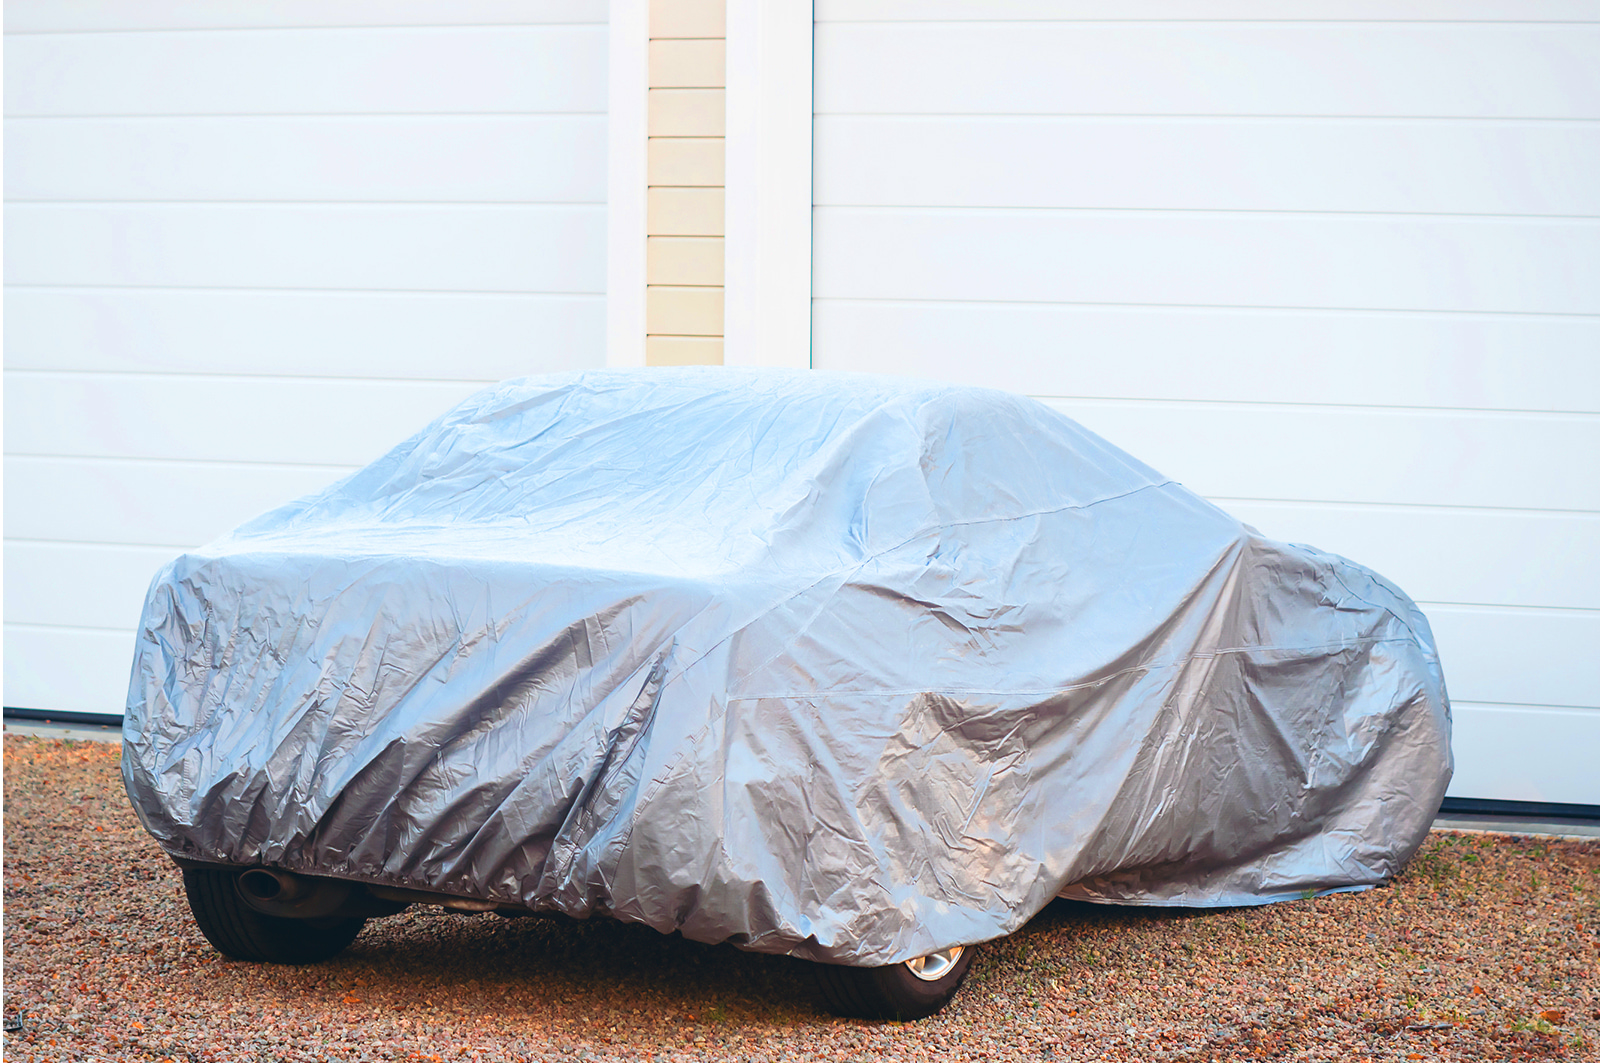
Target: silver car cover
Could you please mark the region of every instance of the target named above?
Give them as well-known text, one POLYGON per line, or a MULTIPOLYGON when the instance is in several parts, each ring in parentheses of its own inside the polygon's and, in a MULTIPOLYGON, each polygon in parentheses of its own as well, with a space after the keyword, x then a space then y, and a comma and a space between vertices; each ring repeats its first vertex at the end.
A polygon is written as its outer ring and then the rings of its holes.
POLYGON ((1401 590, 1356 564, 1309 547, 1272 541, 1042 404, 1002 392, 848 374, 696 368, 590 372, 512 381, 480 392, 362 471, 171 562, 153 581, 144 609, 127 704, 122 772, 144 826, 171 855, 451 893, 584 917, 601 913, 707 942, 865 966, 1009 934, 1056 896, 1121 903, 1204 906, 1253 904, 1381 883, 1420 845, 1451 776, 1449 704, 1427 620, 1401 590))

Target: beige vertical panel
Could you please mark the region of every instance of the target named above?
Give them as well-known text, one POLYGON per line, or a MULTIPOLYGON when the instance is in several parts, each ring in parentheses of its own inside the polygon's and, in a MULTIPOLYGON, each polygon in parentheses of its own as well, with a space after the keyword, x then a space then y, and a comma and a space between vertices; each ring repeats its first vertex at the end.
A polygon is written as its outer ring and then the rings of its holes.
POLYGON ((657 366, 692 365, 717 365, 723 362, 723 339, 719 337, 681 336, 649 336, 646 345, 646 360, 648 365, 657 366))
POLYGON ((722 137, 725 132, 725 91, 721 89, 663 89, 650 90, 648 109, 648 135, 652 137, 722 137))
POLYGON ((647 179, 650 186, 723 186, 725 182, 724 139, 715 137, 691 138, 658 137, 649 139, 647 179))
POLYGON ((651 88, 723 88, 725 83, 725 42, 719 39, 709 40, 673 40, 652 40, 649 45, 649 84, 651 88))
POLYGON ((724 0, 650 0, 650 34, 652 38, 723 38, 726 34, 726 12, 724 0))
POLYGON ((647 332, 652 335, 684 335, 721 336, 723 315, 723 290, 719 287, 690 287, 652 286, 647 289, 646 312, 647 332))
POLYGON ((720 188, 686 188, 667 187, 648 189, 647 200, 648 233, 653 236, 723 236, 724 202, 724 190, 720 188))
POLYGON ((724 274, 725 90, 726 81, 725 0, 651 0, 648 55, 645 361, 649 365, 721 364, 723 358, 724 274))
POLYGON ((721 286, 724 282, 724 251, 722 238, 651 236, 647 242, 647 283, 653 285, 700 285, 721 286))

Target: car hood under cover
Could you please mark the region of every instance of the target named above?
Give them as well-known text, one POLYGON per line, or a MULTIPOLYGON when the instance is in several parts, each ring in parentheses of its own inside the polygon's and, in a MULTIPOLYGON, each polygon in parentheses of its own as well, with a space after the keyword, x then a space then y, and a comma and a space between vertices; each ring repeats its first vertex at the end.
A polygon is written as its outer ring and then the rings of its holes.
POLYGON ((1272 541, 1038 402, 998 392, 853 375, 689 369, 594 372, 512 381, 477 394, 364 470, 170 563, 154 580, 144 609, 127 706, 122 772, 141 821, 171 855, 445 892, 585 917, 598 912, 704 941, 844 963, 882 964, 1011 933, 1056 896, 1122 903, 1206 906, 1250 904, 1382 883, 1421 843, 1451 775, 1448 701, 1427 621, 1391 583, 1336 555, 1272 541))

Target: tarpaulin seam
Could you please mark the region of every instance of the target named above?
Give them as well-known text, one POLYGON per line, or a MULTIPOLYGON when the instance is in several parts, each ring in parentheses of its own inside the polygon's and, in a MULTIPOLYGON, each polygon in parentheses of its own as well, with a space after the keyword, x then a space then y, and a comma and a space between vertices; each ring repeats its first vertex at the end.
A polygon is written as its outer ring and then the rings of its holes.
POLYGON ((1229 647, 1151 662, 1118 670, 1096 679, 1058 687, 1029 689, 929 688, 925 687, 890 690, 831 687, 825 691, 727 696, 726 702, 761 700, 812 700, 837 694, 877 697, 935 694, 954 696, 966 694, 1002 696, 1044 696, 1088 689, 1127 675, 1142 672, 1155 672, 1182 665, 1190 661, 1212 659, 1216 657, 1260 652, 1292 654, 1307 657, 1324 656, 1344 650, 1389 643, 1421 645, 1415 636, 1363 638, 1319 645, 1297 646, 1229 647))

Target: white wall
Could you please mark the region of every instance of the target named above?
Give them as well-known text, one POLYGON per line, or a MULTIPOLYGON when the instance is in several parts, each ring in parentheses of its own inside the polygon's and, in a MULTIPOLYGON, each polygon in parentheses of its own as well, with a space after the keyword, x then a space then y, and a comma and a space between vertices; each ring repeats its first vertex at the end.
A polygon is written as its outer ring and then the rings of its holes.
POLYGON ((1394 579, 1423 604, 1438 637, 1456 713, 1457 796, 1600 804, 1600 445, 1600 2, 1326 1, 1286 6, 1246 0, 1008 0, 824 0, 816 5, 813 363, 819 367, 915 374, 1010 388, 1039 396, 1272 535, 1345 553, 1394 579))
POLYGON ((256 4, 209 0, 70 4, 11 1, 5 11, 5 503, 5 705, 120 713, 143 590, 156 569, 175 553, 366 463, 482 384, 517 375, 604 363, 607 35, 605 0, 321 0, 256 4))

